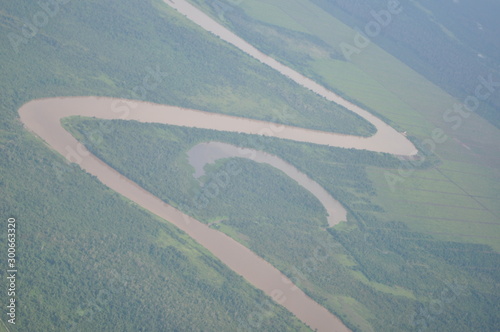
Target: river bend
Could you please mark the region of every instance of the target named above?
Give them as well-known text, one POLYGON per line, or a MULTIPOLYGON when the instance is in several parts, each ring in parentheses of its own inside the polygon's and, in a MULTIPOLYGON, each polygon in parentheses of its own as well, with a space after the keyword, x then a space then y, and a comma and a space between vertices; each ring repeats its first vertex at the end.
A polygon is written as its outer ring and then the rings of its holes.
POLYGON ((373 124, 377 130, 376 134, 370 137, 360 137, 319 131, 290 126, 278 126, 273 123, 158 104, 101 97, 73 97, 38 99, 24 105, 19 109, 20 118, 25 127, 43 140, 52 148, 72 162, 77 163, 82 169, 95 176, 104 184, 154 214, 172 223, 206 248, 230 268, 254 285, 276 300, 275 295, 280 293, 280 303, 310 327, 319 331, 350 331, 339 319, 309 297, 278 270, 244 246, 222 233, 188 216, 164 202, 115 170, 92 154, 70 134, 62 128, 60 120, 65 117, 75 115, 105 119, 133 120, 146 123, 158 123, 231 132, 270 136, 297 141, 338 147, 389 153, 394 155, 413 156, 418 152, 414 145, 403 135, 373 115, 259 51, 184 0, 165 0, 166 3, 197 24, 284 75, 298 84, 313 91, 319 95, 354 112, 373 124))

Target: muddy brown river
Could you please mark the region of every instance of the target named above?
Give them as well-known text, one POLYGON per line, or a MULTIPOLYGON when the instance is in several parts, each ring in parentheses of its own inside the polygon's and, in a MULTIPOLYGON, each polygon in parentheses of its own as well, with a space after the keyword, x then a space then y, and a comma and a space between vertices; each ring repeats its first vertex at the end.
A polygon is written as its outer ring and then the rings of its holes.
POLYGON ((414 145, 402 134, 369 112, 343 98, 310 79, 263 53, 211 18, 206 14, 185 0, 164 0, 164 2, 175 9, 187 18, 201 27, 210 32, 266 65, 279 72, 296 83, 337 104, 357 114, 373 124, 377 128, 377 133, 369 138, 365 138, 349 135, 329 134, 311 131, 305 132, 299 129, 291 130, 285 135, 280 137, 326 145, 383 152, 399 155, 414 155, 418 152, 414 145))
MULTIPOLYGON (((404 136, 368 112, 345 100, 311 80, 262 53, 185 1, 177 0, 164 1, 194 22, 301 85, 329 100, 345 107, 366 119, 376 127, 377 133, 370 137, 361 137, 324 132, 289 126, 278 126, 272 123, 151 103, 101 97, 73 97, 38 99, 21 106, 19 112, 21 120, 25 127, 46 142, 48 146, 96 177, 104 184, 144 208, 175 225, 201 244, 230 268, 286 308, 310 327, 319 331, 350 331, 337 317, 309 297, 278 270, 244 246, 219 231, 215 230, 168 205, 115 170, 92 154, 70 134, 63 129, 60 122, 62 118, 74 115, 104 119, 114 119, 133 120, 146 123, 161 123, 165 124, 269 136, 298 141, 345 148, 361 149, 407 156, 416 155, 417 149, 404 136)), ((339 217, 328 222, 335 223, 345 219, 344 208, 312 180, 289 165, 283 165, 281 159, 261 152, 260 156, 267 162, 278 168, 287 169, 289 175, 320 199, 329 213, 339 217)))
POLYGON ((230 144, 218 142, 199 143, 188 151, 188 158, 189 162, 195 169, 195 177, 199 177, 204 174, 204 166, 208 164, 213 163, 220 159, 231 158, 245 158, 260 163, 264 163, 273 166, 284 173, 317 198, 323 206, 328 214, 327 218, 328 224, 331 227, 343 221, 347 221, 347 212, 345 208, 326 191, 323 187, 293 166, 276 156, 262 151, 251 149, 238 147, 230 144))

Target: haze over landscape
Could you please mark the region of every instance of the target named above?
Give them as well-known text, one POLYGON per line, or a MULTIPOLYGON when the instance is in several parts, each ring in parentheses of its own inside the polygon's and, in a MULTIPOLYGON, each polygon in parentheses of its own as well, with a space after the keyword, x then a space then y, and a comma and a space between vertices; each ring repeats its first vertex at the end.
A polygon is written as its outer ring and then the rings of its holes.
POLYGON ((497 331, 500 324, 500 158, 500 40, 499 3, 492 0, 467 1, 389 0, 206 0, 90 1, 44 0, 37 2, 3 2, 0 11, 1 153, 1 210, 4 223, 0 244, 4 250, 1 331, 497 331))

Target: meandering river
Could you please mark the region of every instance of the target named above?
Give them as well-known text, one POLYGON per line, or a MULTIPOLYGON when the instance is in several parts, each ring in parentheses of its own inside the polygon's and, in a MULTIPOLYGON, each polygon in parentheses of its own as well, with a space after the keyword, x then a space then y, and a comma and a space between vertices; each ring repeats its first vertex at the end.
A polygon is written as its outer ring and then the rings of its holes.
POLYGON ((346 135, 318 134, 321 132, 294 132, 298 135, 286 136, 288 137, 278 136, 280 137, 326 145, 391 153, 397 155, 415 155, 418 151, 414 145, 402 134, 369 112, 343 98, 312 80, 263 53, 211 18, 206 14, 185 0, 164 0, 164 2, 172 7, 192 21, 201 27, 210 32, 266 65, 279 72, 298 84, 335 103, 357 114, 373 124, 377 130, 376 134, 368 138, 346 135), (300 136, 303 139, 296 139, 300 136))
MULTIPOLYGON (((65 117, 76 115, 106 119, 133 120, 148 123, 157 123, 259 135, 263 134, 296 141, 348 148, 360 149, 409 156, 417 154, 417 149, 404 136, 368 112, 347 101, 309 79, 262 53, 185 1, 181 0, 164 1, 194 22, 301 85, 332 101, 356 113, 372 123, 378 132, 372 137, 360 137, 330 133, 289 126, 279 126, 280 130, 269 130, 276 127, 276 124, 230 116, 144 102, 98 97, 73 97, 40 99, 32 101, 22 106, 19 111, 21 120, 25 127, 43 140, 53 149, 91 174, 97 177, 102 183, 146 209, 177 226, 210 251, 230 268, 280 303, 309 326, 320 331, 349 331, 339 319, 309 297, 279 271, 247 248, 219 231, 215 230, 168 205, 127 178, 122 175, 92 154, 71 135, 62 128, 60 120, 65 117), (275 294, 280 294, 278 301, 275 294)), ((324 193, 319 192, 322 188, 307 187, 304 183, 311 180, 304 179, 301 184, 316 195, 325 205, 324 193)), ((263 152, 261 156, 272 164, 281 162, 263 152)), ((288 163, 286 167, 292 172, 286 173, 293 178, 298 176, 288 163)), ((339 204, 338 208, 330 211, 334 216, 342 208, 339 204)), ((340 218, 345 219, 340 212, 340 218)))
POLYGON ((203 175, 205 165, 216 161, 220 159, 237 157, 244 158, 260 163, 264 163, 272 166, 280 170, 316 197, 324 207, 328 214, 327 218, 329 226, 333 226, 343 221, 347 221, 347 210, 322 187, 316 182, 290 164, 278 157, 265 152, 252 149, 242 148, 227 143, 215 142, 209 142, 207 143, 201 143, 195 146, 188 151, 188 156, 190 164, 195 168, 195 178, 203 175))

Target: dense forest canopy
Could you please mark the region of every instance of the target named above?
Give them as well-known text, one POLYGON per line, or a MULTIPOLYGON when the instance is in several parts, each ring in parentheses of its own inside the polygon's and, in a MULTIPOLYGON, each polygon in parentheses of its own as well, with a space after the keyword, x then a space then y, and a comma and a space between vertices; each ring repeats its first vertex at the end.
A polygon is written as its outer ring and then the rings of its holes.
MULTIPOLYGON (((372 13, 387 9, 387 1, 265 0, 192 0, 194 4, 258 48, 368 110, 407 135, 420 148, 419 163, 385 154, 320 146, 271 138, 132 122, 73 118, 63 120, 64 126, 100 158, 160 198, 239 241, 281 270, 312 298, 342 319, 353 331, 495 331, 499 323, 499 186, 498 137, 500 94, 495 82, 499 82, 498 4, 495 0, 467 1, 400 1, 403 10, 349 62, 342 54, 341 43, 353 43, 357 29, 375 19, 372 13), (201 182, 194 179, 185 154, 196 143, 214 140, 265 151, 282 158, 319 183, 348 210, 348 222, 326 228, 325 211, 314 197, 278 170, 247 160, 229 159, 208 166, 201 182), (243 171, 201 210, 194 202, 205 186, 234 161, 243 171), (460 127, 446 121, 445 115, 473 95, 482 78, 489 81, 490 94, 474 111, 460 117, 460 127), (435 139, 440 129, 446 139, 435 139)), ((13 331, 310 331, 296 317, 249 284, 184 233, 105 187, 99 180, 69 163, 21 125, 17 110, 33 99, 62 96, 104 96, 142 100, 353 135, 371 136, 375 129, 370 123, 304 89, 197 26, 159 0, 137 1, 34 2, 22 0, 3 3, 0 12, 0 111, 3 117, 0 126, 0 209, 4 223, 0 244, 7 254, 7 220, 16 219, 16 325, 9 324, 5 313, 0 328, 13 331), (147 77, 155 77, 154 84, 145 84, 147 77)), ((7 279, 3 278, 0 302, 8 304, 7 279)))

